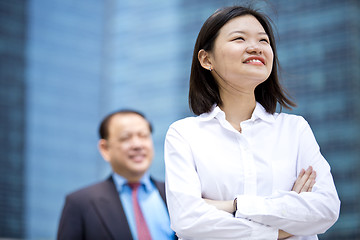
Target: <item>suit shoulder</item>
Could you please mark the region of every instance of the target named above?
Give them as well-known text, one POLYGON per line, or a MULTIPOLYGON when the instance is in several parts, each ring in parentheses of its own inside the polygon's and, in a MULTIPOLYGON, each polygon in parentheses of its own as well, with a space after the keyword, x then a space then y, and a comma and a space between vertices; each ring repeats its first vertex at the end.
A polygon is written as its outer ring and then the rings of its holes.
POLYGON ((73 192, 69 193, 66 197, 68 199, 85 199, 89 200, 93 197, 97 196, 107 188, 108 188, 112 185, 110 184, 114 185, 111 181, 107 180, 99 182, 98 182, 83 188, 81 188, 73 192))

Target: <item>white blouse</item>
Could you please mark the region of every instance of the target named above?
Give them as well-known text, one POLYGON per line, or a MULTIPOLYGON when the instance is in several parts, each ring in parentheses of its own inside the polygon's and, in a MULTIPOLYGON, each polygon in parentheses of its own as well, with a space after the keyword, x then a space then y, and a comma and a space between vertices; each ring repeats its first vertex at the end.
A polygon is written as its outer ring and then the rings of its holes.
POLYGON ((330 171, 330 167, 320 152, 319 147, 308 124, 302 117, 283 113, 268 114, 258 102, 251 118, 241 123, 241 133, 235 130, 225 118, 225 114, 219 107, 214 106, 211 112, 203 114, 197 117, 189 117, 178 121, 170 125, 165 142, 166 190, 168 206, 172 228, 181 239, 261 239, 265 240, 277 239, 279 228, 295 236, 288 239, 318 239, 316 234, 323 233, 335 223, 339 215, 340 203, 330 171), (311 165, 317 174, 315 183, 312 192, 305 192, 298 194, 291 189, 302 168, 306 170, 311 165), (238 204, 235 217, 206 203, 202 198, 217 200, 233 200, 236 196, 238 204))

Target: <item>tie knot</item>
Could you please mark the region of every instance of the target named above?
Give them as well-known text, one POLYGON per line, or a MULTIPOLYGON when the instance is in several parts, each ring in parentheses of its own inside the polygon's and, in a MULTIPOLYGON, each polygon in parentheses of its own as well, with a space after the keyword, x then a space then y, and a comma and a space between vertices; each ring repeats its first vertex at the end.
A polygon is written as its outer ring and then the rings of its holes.
POLYGON ((140 185, 141 185, 140 182, 135 182, 131 183, 128 183, 129 187, 133 190, 137 190, 140 185))

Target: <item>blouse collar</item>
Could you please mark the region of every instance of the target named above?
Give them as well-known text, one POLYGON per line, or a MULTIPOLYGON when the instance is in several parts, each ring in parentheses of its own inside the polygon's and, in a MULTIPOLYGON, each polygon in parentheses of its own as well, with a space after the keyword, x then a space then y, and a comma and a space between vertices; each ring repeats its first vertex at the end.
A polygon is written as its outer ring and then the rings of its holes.
MULTIPOLYGON (((254 110, 250 119, 252 121, 254 121, 258 119, 271 123, 275 121, 275 114, 271 114, 267 112, 266 111, 265 109, 260 103, 256 102, 256 106, 254 110)), ((224 118, 225 120, 225 112, 221 110, 219 106, 215 103, 211 108, 211 109, 208 113, 204 113, 198 116, 201 121, 206 121, 210 120, 214 118, 224 118)))

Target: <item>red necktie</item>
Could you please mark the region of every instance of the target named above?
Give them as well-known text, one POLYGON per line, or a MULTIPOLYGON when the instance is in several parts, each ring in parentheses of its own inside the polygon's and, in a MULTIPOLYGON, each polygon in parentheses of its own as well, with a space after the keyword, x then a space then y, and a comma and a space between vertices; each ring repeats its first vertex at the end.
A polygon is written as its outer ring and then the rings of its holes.
POLYGON ((136 221, 137 232, 138 238, 140 240, 151 240, 151 236, 145 220, 143 215, 137 198, 138 188, 140 185, 140 183, 128 183, 128 184, 132 190, 132 199, 134 211, 134 213, 136 221))

